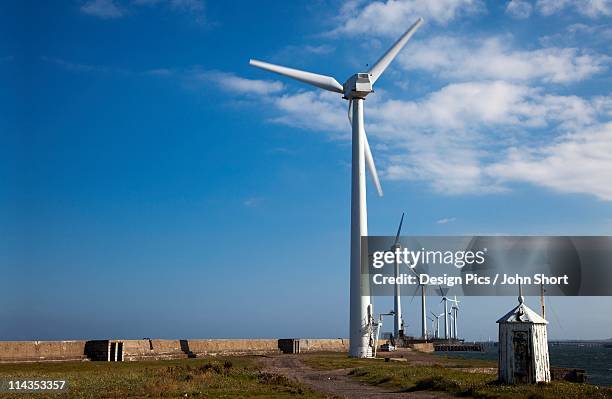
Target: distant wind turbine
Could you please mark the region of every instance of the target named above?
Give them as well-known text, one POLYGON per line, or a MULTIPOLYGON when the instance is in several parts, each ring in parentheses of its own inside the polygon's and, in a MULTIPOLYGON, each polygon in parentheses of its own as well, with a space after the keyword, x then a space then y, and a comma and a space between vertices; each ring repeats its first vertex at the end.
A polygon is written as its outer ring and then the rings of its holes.
POLYGON ((371 357, 373 353, 373 322, 368 316, 368 307, 370 303, 369 282, 366 276, 361 274, 361 237, 368 236, 365 182, 365 169, 366 163, 378 192, 382 197, 382 191, 374 161, 364 128, 364 101, 367 95, 373 92, 373 86, 422 23, 423 19, 419 18, 367 72, 354 74, 342 85, 332 77, 299 70, 250 59, 250 65, 286 76, 322 89, 342 94, 344 99, 349 100, 349 117, 352 127, 351 234, 350 275, 350 340, 349 355, 353 357, 371 357))
POLYGON ((401 306, 401 297, 400 286, 397 282, 399 274, 399 263, 397 257, 396 250, 400 248, 399 240, 402 226, 404 218, 404 213, 402 213, 401 219, 398 228, 394 243, 392 247, 391 246, 391 251, 395 253, 394 262, 394 272, 395 282, 394 289, 395 287, 394 296, 394 336, 397 340, 402 329, 403 331, 403 322, 401 306))
POLYGON ((434 333, 434 338, 438 339, 439 337, 439 320, 443 315, 442 313, 438 315, 439 314, 436 314, 432 311, 431 313, 436 320, 435 322, 434 333))
POLYGON ((447 339, 449 338, 449 334, 448 315, 448 297, 447 299, 446 294, 448 291, 448 287, 445 291, 440 285, 439 289, 442 296, 442 300, 440 301, 444 303, 444 338, 447 339))
POLYGON ((424 340, 428 339, 427 338, 426 307, 426 284, 421 284, 420 279, 420 275, 416 272, 414 268, 410 268, 410 269, 417 279, 417 285, 411 299, 411 303, 420 287, 421 295, 421 338, 424 340))
POLYGON ((453 300, 452 299, 447 300, 453 303, 451 307, 451 313, 453 314, 452 333, 453 337, 458 340, 458 326, 457 328, 458 320, 458 313, 459 307, 458 305, 460 302, 455 295, 453 300))

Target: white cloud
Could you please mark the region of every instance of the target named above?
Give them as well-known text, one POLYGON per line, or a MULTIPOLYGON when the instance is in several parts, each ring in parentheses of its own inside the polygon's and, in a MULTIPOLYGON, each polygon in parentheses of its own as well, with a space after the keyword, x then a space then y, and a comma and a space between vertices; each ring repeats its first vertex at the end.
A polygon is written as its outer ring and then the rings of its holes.
POLYGON ((523 0, 511 0, 507 5, 506 9, 506 13, 515 18, 522 19, 528 18, 532 14, 533 7, 529 1, 523 0))
POLYGON ((170 6, 174 9, 183 11, 196 12, 204 10, 204 3, 199 0, 170 0, 170 6))
POLYGON ((270 120, 274 122, 305 129, 325 131, 331 134, 336 138, 342 137, 346 138, 350 136, 346 102, 341 101, 339 94, 322 91, 303 91, 295 94, 285 94, 280 97, 272 99, 274 105, 281 115, 270 120))
POLYGON ((148 75, 155 76, 169 76, 173 74, 173 70, 166 68, 156 68, 145 71, 144 73, 148 75))
POLYGON ((244 200, 243 203, 244 206, 249 208, 253 208, 258 206, 262 203, 263 199, 264 198, 258 197, 251 197, 244 200))
MULTIPOLYGON (((374 155, 383 176, 386 180, 424 182, 435 191, 447 194, 486 193, 507 191, 510 181, 519 181, 562 190, 560 183, 546 180, 560 163, 564 165, 557 176, 561 183, 564 174, 572 169, 576 180, 584 180, 564 191, 586 193, 612 200, 602 182, 609 177, 605 174, 589 178, 596 168, 612 170, 612 149, 606 146, 606 133, 598 134, 596 126, 600 125, 599 120, 612 115, 612 97, 599 97, 588 100, 575 96, 548 95, 542 89, 502 81, 451 83, 420 99, 413 101, 369 99, 366 111, 366 129, 374 146, 374 155), (586 146, 589 137, 593 137, 595 147, 586 146), (546 163, 539 169, 534 166, 541 162, 546 163), (576 146, 582 148, 572 153, 576 146)), ((319 91, 302 91, 297 93, 266 98, 266 102, 274 106, 279 115, 271 121, 306 129, 326 132, 334 138, 350 139, 350 129, 346 116, 346 103, 336 94, 319 91)))
POLYGON ((121 7, 121 2, 115 0, 88 0, 80 8, 83 13, 94 16, 107 19, 110 18, 121 18, 129 13, 134 12, 140 7, 152 7, 163 6, 173 11, 178 12, 188 13, 194 16, 196 22, 201 25, 211 25, 206 22, 205 8, 205 4, 203 0, 137 0, 125 1, 121 7))
POLYGON ((95 73, 95 72, 102 73, 114 73, 127 74, 131 72, 125 69, 113 67, 102 65, 97 65, 78 63, 54 57, 41 56, 40 59, 45 62, 56 65, 58 67, 70 72, 95 73))
POLYGON ((363 3, 359 1, 350 1, 345 3, 341 10, 340 26, 331 33, 338 34, 370 34, 375 33, 385 35, 396 35, 402 32, 419 17, 423 17, 426 21, 432 20, 440 24, 445 24, 461 15, 471 15, 482 11, 485 5, 479 0, 430 0, 426 1, 414 0, 388 0, 363 3))
POLYGON ((502 79, 512 81, 525 81, 536 80, 548 83, 569 83, 583 80, 599 72, 606 70, 610 61, 610 57, 573 48, 550 47, 531 50, 519 50, 512 48, 509 44, 511 37, 494 37, 486 39, 464 40, 447 36, 438 36, 426 41, 416 41, 412 43, 410 51, 401 53, 399 57, 399 65, 407 70, 423 70, 448 79, 502 79))
POLYGON ((386 179, 420 181, 426 182, 436 191, 448 194, 478 192, 496 192, 505 190, 504 186, 489 178, 484 172, 483 165, 490 163, 498 152, 519 141, 539 143, 539 138, 526 136, 530 129, 582 125, 592 121, 594 110, 580 98, 543 95, 540 91, 526 86, 496 81, 451 84, 417 101, 384 101, 369 109, 367 124, 370 135, 387 145, 390 150, 377 153, 378 157, 383 157, 383 169, 386 179))
POLYGON ((506 158, 485 168, 487 174, 502 181, 525 181, 538 185, 548 187, 557 191, 569 193, 590 193, 603 200, 612 201, 612 123, 608 122, 590 127, 582 131, 573 132, 562 136, 550 144, 534 148, 514 147, 508 149, 506 158))
POLYGON ((569 46, 583 46, 586 44, 592 48, 600 47, 612 49, 612 27, 607 24, 591 24, 575 23, 567 26, 563 31, 548 35, 541 36, 538 41, 544 46, 558 45, 569 46))
POLYGON ((537 0, 536 7, 542 15, 548 16, 559 13, 567 9, 572 8, 577 12, 585 16, 592 18, 604 17, 612 15, 612 1, 608 0, 537 0))
POLYGON ((335 47, 328 44, 321 44, 323 45, 314 46, 308 45, 304 46, 303 50, 307 53, 309 53, 319 55, 329 54, 335 50, 335 47))
POLYGON ((226 91, 237 94, 268 95, 281 92, 284 88, 284 86, 280 81, 264 80, 259 80, 242 78, 230 73, 215 71, 197 71, 192 74, 192 78, 197 81, 203 81, 212 83, 226 91))
POLYGON ((411 127, 433 132, 443 129, 464 131, 497 126, 506 126, 510 128, 523 127, 546 127, 552 122, 570 126, 583 125, 592 121, 594 110, 592 105, 579 97, 546 95, 539 90, 528 86, 499 81, 489 81, 487 82, 471 82, 450 84, 420 100, 412 101, 391 100, 382 103, 371 112, 377 127, 390 132, 406 127, 411 127))
POLYGON ((90 15, 105 19, 112 18, 117 18, 122 17, 125 13, 125 11, 114 3, 113 0, 89 0, 80 7, 81 12, 90 15))
POLYGON ((437 224, 447 224, 456 221, 456 219, 455 217, 452 217, 448 218, 443 218, 436 221, 437 224))
POLYGON ((158 4, 164 1, 165 0, 132 0, 132 2, 134 5, 143 6, 153 6, 158 4))

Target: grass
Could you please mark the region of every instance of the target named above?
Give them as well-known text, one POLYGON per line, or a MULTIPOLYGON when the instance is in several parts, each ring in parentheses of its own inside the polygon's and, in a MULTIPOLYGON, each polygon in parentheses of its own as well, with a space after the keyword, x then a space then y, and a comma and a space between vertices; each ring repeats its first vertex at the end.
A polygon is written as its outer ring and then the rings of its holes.
POLYGON ((33 394, 0 394, 0 398, 99 398, 240 398, 248 397, 261 398, 320 398, 324 397, 303 386, 279 375, 262 372, 254 357, 216 357, 192 359, 114 363, 100 362, 75 362, 0 364, 0 379, 62 379, 68 381, 68 391, 63 393, 33 394))
MULTIPOLYGON (((0 398, 197 398, 320 398, 324 397, 306 387, 279 375, 264 372, 259 366, 255 357, 243 356, 239 357, 216 357, 176 360, 110 363, 104 362, 75 362, 0 364, 0 379, 66 379, 69 385, 68 391, 60 394, 0 394, 0 398)), ((350 369, 350 375, 357 380, 370 384, 406 391, 439 391, 453 396, 486 399, 546 399, 569 398, 612 399, 612 389, 583 384, 560 382, 538 385, 500 385, 495 382, 496 375, 468 372, 466 368, 489 367, 495 364, 488 361, 448 358, 419 355, 421 364, 411 364, 410 359, 406 362, 385 362, 379 359, 352 359, 341 353, 304 355, 300 357, 306 364, 319 369, 350 369)))
POLYGON ((351 374, 354 378, 369 384, 390 387, 405 391, 434 391, 445 392, 454 396, 484 399, 548 399, 569 398, 602 399, 612 398, 612 389, 599 387, 591 385, 556 381, 548 384, 526 385, 501 385, 496 382, 497 375, 481 373, 475 373, 462 370, 463 368, 492 366, 490 362, 448 358, 442 360, 447 364, 441 365, 412 365, 408 362, 385 362, 380 360, 358 359, 351 359, 342 354, 304 356, 305 363, 313 367, 326 369, 335 368, 352 368, 351 374))

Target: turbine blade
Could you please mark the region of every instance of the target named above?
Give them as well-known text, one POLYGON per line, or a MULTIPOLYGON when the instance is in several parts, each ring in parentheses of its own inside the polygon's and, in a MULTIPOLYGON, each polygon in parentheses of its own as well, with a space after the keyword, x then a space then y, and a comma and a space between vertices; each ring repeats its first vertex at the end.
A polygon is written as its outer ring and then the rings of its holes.
POLYGON ((414 33, 420 26, 423 22, 423 18, 419 18, 395 43, 376 63, 370 70, 369 73, 371 75, 371 79, 372 83, 376 82, 388 66, 394 59, 401 50, 405 45, 414 33))
POLYGON ((374 161, 369 143, 366 135, 364 135, 364 144, 365 160, 369 171, 379 196, 383 196, 383 193, 374 161))
MULTIPOLYGON (((369 142, 366 135, 364 135, 364 150, 365 160, 369 171, 376 188, 379 196, 383 196, 382 188, 379 179, 369 144, 369 142)), ((348 113, 348 118, 350 123, 352 124, 352 110, 353 104, 352 100, 349 100, 348 113)))
MULTIPOLYGON (((365 160, 369 171, 376 188, 379 196, 383 196, 382 188, 379 179, 369 144, 366 133, 364 136, 364 150, 365 160)), ((353 102, 349 98, 348 114, 348 118, 350 123, 352 124, 352 112, 353 102)))
POLYGON ((403 212, 401 218, 400 222, 396 236, 395 240, 395 244, 393 245, 397 245, 398 244, 400 235, 403 222, 404 217, 404 213, 403 212))
POLYGON ((411 305, 416 295, 418 291, 419 287, 418 284, 415 288, 415 291, 414 291, 410 300, 410 303, 411 305))
POLYGON ((343 86, 336 80, 332 77, 294 69, 252 59, 248 62, 252 66, 292 78, 332 92, 343 93, 343 86))

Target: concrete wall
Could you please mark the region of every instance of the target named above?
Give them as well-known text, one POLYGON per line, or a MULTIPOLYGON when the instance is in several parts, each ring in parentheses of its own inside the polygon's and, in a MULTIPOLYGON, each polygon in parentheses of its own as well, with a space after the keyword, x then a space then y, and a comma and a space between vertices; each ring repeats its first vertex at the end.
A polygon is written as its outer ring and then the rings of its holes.
POLYGON ((194 357, 206 355, 232 355, 251 354, 278 353, 277 343, 277 339, 196 339, 194 340, 123 340, 123 351, 124 360, 129 361, 177 358, 194 357))
MULTIPOLYGON (((153 360, 193 357, 208 355, 231 355, 279 353, 278 339, 212 339, 174 340, 144 339, 142 340, 111 340, 83 341, 24 341, 0 342, 0 362, 42 361, 57 360, 106 360, 111 343, 122 343, 122 357, 124 361, 153 360)), ((300 352, 331 351, 348 351, 348 339, 300 339, 300 352)))
POLYGON ((435 348, 433 343, 415 343, 410 346, 415 350, 423 352, 434 352, 435 348))
POLYGON ((213 340, 188 340, 189 349, 194 353, 199 354, 224 354, 267 353, 278 353, 278 346, 277 339, 236 339, 232 340, 228 339, 215 339, 213 340))
POLYGON ((349 344, 349 339, 344 339, 339 338, 337 339, 300 339, 300 352, 314 352, 325 351, 344 352, 348 352, 349 344))
POLYGON ((311 339, 290 338, 286 339, 281 339, 277 340, 278 349, 283 353, 294 353, 317 352, 329 351, 338 352, 347 352, 348 348, 349 340, 345 339, 311 339))
POLYGON ((81 360, 86 359, 85 352, 85 347, 86 341, 0 341, 0 362, 29 361, 69 360, 81 360))

